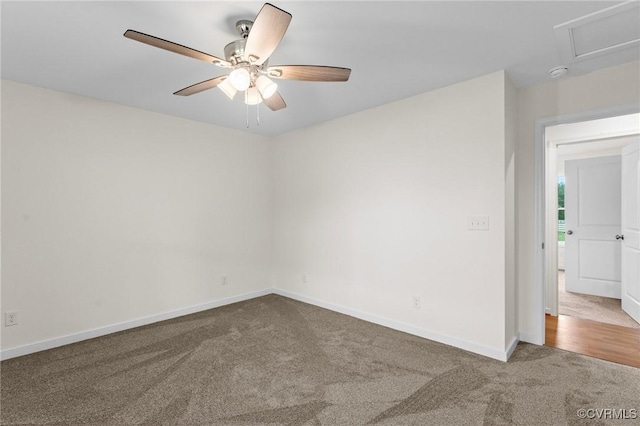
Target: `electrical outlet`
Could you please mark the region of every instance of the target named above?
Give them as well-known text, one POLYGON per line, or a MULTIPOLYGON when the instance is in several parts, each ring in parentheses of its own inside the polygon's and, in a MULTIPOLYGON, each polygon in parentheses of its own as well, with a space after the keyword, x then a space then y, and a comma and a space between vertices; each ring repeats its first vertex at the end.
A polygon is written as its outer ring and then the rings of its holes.
POLYGON ((308 275, 304 274, 302 276, 302 281, 303 283, 307 283, 307 276, 308 275))
POLYGON ((18 325, 18 312, 16 311, 7 311, 9 312, 5 312, 5 327, 14 326, 14 325, 18 325))
POLYGON ((475 216, 471 217, 468 217, 468 230, 489 230, 489 217, 487 216, 475 216))
POLYGON ((223 275, 221 279, 221 285, 226 286, 228 283, 228 277, 227 275, 223 275))
POLYGON ((420 309, 421 305, 421 301, 420 297, 414 296, 413 297, 413 308, 418 309, 420 309))

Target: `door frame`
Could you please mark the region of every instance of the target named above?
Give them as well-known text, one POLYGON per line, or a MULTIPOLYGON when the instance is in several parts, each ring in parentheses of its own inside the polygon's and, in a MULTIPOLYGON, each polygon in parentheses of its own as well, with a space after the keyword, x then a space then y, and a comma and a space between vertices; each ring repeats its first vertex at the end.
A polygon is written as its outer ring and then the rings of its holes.
POLYGON ((550 153, 546 145, 545 131, 547 127, 562 124, 566 124, 608 118, 636 113, 640 113, 640 104, 635 103, 622 105, 537 119, 534 124, 534 149, 535 157, 534 180, 534 269, 533 273, 534 291, 533 303, 534 307, 532 315, 534 322, 537 326, 531 343, 544 345, 545 339, 545 320, 547 278, 550 266, 545 258, 553 253, 547 254, 549 250, 557 255, 557 232, 554 246, 551 242, 545 245, 547 230, 554 224, 549 222, 553 222, 547 213, 546 205, 547 193, 547 164, 550 153))

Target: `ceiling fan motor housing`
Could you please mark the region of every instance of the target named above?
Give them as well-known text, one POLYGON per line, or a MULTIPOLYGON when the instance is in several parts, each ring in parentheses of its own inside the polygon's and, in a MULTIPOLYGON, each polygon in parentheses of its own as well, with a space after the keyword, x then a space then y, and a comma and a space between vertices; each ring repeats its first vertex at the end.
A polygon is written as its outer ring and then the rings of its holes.
MULTIPOLYGON (((236 22, 236 29, 238 33, 242 38, 234 41, 226 45, 224 48, 225 59, 235 67, 236 65, 244 63, 248 64, 249 62, 245 55, 245 47, 249 33, 253 25, 253 21, 247 20, 241 20, 236 22)), ((268 66, 268 60, 266 60, 254 71, 260 70, 268 66)))
POLYGON ((226 60, 235 65, 236 64, 244 61, 244 57, 246 42, 246 40, 253 25, 253 21, 247 20, 240 20, 236 22, 236 29, 241 38, 230 43, 225 46, 224 51, 226 60))
MULTIPOLYGON (((225 59, 229 62, 234 66, 243 63, 249 63, 245 56, 246 39, 238 39, 226 45, 224 49, 225 59)), ((262 69, 268 66, 268 60, 265 60, 257 69, 262 69)))
POLYGON ((235 65, 236 64, 243 61, 246 43, 246 39, 238 39, 226 45, 224 48, 225 59, 235 65))

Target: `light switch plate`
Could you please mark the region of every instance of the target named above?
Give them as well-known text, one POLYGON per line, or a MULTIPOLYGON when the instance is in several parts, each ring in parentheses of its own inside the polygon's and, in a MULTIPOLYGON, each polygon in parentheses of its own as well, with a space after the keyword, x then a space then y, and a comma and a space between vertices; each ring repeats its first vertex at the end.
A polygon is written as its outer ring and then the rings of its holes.
POLYGON ((468 230, 489 230, 489 217, 487 216, 473 216, 468 218, 468 230))

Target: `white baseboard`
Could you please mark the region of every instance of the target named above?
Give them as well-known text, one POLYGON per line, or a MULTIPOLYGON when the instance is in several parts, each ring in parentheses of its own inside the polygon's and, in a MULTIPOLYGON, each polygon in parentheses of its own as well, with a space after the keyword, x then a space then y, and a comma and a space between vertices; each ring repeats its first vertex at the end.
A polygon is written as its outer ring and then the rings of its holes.
POLYGON ((168 312, 116 324, 60 337, 0 351, 0 360, 4 360, 37 352, 81 341, 98 337, 117 332, 158 322, 211 309, 230 304, 270 294, 273 292, 270 288, 212 301, 197 305, 191 306, 168 312))
MULTIPOLYGON (((411 334, 441 343, 452 346, 471 352, 501 361, 507 361, 511 353, 508 351, 504 351, 470 342, 453 337, 437 333, 421 328, 397 321, 370 314, 339 305, 300 295, 285 290, 274 288, 273 293, 296 300, 361 319, 382 326, 411 334)), ((517 337, 510 345, 509 350, 512 352, 517 344, 517 337)))
POLYGON ((506 349, 506 359, 505 361, 509 359, 513 353, 517 346, 520 340, 519 336, 517 333, 512 339, 506 349))
POLYGON ((276 294, 344 314, 386 327, 459 348, 471 352, 501 361, 507 361, 515 349, 519 341, 534 343, 528 334, 515 335, 505 350, 500 350, 438 333, 401 322, 370 314, 339 305, 300 295, 280 289, 265 289, 258 291, 252 292, 188 307, 168 312, 69 335, 8 349, 0 350, 0 361, 37 352, 106 335, 117 332, 211 309, 230 304, 271 294, 276 294))
POLYGON ((540 337, 533 333, 526 333, 520 332, 519 334, 519 338, 521 342, 524 342, 536 345, 543 345, 544 343, 540 337))

